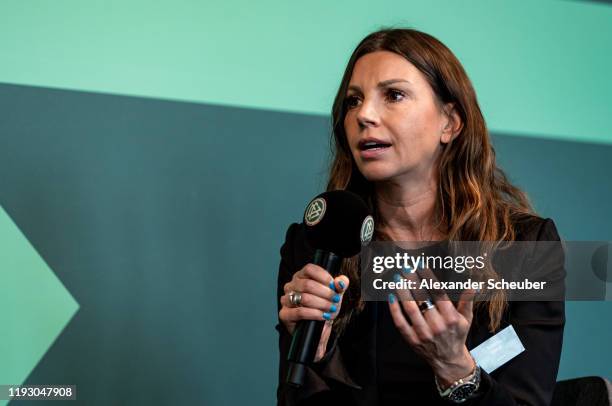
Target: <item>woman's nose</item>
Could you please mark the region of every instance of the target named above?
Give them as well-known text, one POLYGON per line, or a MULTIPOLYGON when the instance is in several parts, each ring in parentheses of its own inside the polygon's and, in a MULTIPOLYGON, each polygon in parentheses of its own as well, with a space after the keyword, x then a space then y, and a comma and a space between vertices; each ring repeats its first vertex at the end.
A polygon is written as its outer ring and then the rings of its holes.
POLYGON ((376 107, 372 101, 363 101, 359 108, 357 115, 357 119, 359 124, 362 128, 373 126, 377 126, 379 122, 379 117, 377 112, 376 107))

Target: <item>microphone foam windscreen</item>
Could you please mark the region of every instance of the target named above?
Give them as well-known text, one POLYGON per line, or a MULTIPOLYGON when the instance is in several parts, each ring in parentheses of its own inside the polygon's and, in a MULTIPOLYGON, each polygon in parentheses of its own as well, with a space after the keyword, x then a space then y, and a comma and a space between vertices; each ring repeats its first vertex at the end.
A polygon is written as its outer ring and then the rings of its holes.
POLYGON ((306 238, 312 247, 331 252, 343 258, 354 256, 360 252, 362 244, 371 240, 374 229, 374 223, 369 208, 361 197, 354 193, 343 190, 338 190, 323 193, 314 198, 307 207, 304 214, 304 223, 306 227, 306 238))

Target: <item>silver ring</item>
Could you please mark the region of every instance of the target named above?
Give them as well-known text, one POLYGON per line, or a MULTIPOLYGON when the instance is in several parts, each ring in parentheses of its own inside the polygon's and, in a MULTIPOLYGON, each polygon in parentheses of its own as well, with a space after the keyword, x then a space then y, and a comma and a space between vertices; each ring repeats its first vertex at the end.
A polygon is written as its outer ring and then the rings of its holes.
POLYGON ((300 292, 292 291, 289 294, 289 300, 292 305, 296 307, 298 307, 301 305, 302 295, 300 292))
POLYGON ((420 304, 419 303, 419 308, 422 314, 423 314, 427 311, 434 308, 436 306, 428 299, 427 299, 420 304))

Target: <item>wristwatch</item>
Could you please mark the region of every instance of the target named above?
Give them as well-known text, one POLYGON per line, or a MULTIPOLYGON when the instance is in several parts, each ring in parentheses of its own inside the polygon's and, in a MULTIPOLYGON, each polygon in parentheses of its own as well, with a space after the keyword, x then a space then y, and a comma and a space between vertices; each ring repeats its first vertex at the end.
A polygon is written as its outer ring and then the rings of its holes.
POLYGON ((454 382, 451 386, 444 390, 440 386, 437 377, 435 377, 435 383, 441 397, 446 400, 456 403, 463 403, 473 396, 478 389, 480 384, 481 372, 480 368, 477 364, 473 372, 469 375, 454 382))

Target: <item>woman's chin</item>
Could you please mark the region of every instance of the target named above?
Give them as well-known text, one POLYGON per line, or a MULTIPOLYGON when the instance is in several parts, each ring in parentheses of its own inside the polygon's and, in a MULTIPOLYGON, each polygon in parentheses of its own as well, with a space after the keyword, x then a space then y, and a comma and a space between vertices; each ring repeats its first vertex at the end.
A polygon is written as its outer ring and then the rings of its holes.
POLYGON ((377 170, 369 170, 367 171, 362 171, 362 176, 363 174, 364 178, 370 182, 380 182, 385 181, 391 178, 392 178, 392 174, 387 171, 377 170))
POLYGON ((379 182, 386 181, 392 179, 397 176, 399 168, 397 166, 390 162, 382 160, 377 160, 375 161, 363 162, 357 161, 357 166, 359 170, 366 180, 370 182, 379 182))

